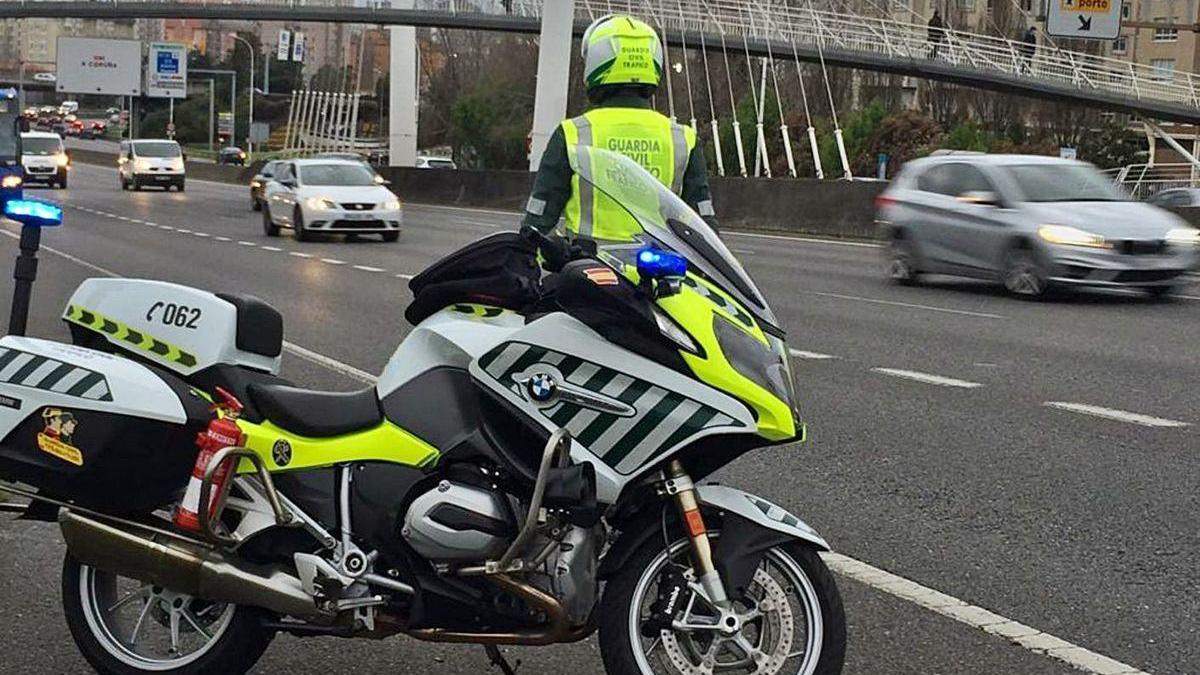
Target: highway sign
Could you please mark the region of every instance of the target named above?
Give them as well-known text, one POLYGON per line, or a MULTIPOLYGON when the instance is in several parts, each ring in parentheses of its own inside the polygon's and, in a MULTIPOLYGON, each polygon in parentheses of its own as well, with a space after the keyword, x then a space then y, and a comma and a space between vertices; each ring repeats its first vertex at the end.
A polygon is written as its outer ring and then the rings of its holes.
POLYGON ((232 112, 218 112, 218 135, 228 138, 232 136, 233 132, 234 120, 232 112))
POLYGON ((151 97, 168 98, 185 98, 187 87, 187 45, 179 43, 152 42, 149 47, 146 94, 151 97))
POLYGON ((1121 0, 1049 0, 1046 32, 1052 36, 1087 39, 1112 40, 1118 37, 1121 23, 1121 0))
POLYGON ((301 32, 295 32, 293 41, 294 45, 292 60, 296 62, 303 62, 304 60, 306 49, 306 41, 305 34, 301 32))
POLYGON ((68 37, 59 37, 57 41, 56 91, 61 92, 137 96, 142 95, 142 45, 140 41, 68 37))
POLYGON ((291 47, 291 32, 287 30, 280 30, 279 33, 277 48, 277 60, 284 61, 289 59, 291 47))

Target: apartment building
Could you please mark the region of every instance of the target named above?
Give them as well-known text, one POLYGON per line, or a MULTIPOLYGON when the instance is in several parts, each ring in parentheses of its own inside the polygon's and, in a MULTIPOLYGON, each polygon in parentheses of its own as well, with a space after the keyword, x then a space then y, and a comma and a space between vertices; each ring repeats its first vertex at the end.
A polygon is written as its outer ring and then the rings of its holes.
POLYGON ((1111 44, 1110 53, 1113 57, 1127 60, 1150 67, 1168 77, 1177 72, 1196 73, 1200 67, 1200 45, 1195 28, 1197 21, 1197 0, 1126 0, 1122 5, 1123 25, 1120 36, 1111 44))

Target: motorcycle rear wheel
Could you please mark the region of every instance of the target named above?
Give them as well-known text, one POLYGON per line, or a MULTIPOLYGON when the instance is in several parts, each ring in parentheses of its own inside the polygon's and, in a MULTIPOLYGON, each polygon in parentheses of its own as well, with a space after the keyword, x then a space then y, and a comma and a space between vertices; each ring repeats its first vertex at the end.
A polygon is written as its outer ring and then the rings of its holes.
MULTIPOLYGON (((758 611, 762 616, 747 620, 737 635, 741 643, 715 631, 691 630, 663 630, 649 639, 642 635, 658 585, 670 563, 690 570, 689 543, 684 539, 675 540, 668 551, 660 538, 651 538, 606 586, 600 613, 600 646, 608 675, 707 675, 711 673, 738 673, 748 675, 836 675, 842 671, 846 645, 845 612, 833 576, 813 548, 796 542, 769 549, 755 575, 750 592, 760 597, 740 599, 735 606, 748 617, 758 611), (786 610, 779 601, 786 597, 786 610)), ((685 591, 682 606, 686 607, 693 593, 685 591)), ((695 607, 703 607, 703 601, 697 597, 695 607)))
POLYGON ((89 664, 101 675, 143 675, 147 673, 174 675, 242 675, 251 669, 273 639, 273 632, 263 627, 263 612, 254 608, 204 601, 97 569, 79 562, 68 553, 63 563, 62 588, 64 614, 75 643, 89 664))

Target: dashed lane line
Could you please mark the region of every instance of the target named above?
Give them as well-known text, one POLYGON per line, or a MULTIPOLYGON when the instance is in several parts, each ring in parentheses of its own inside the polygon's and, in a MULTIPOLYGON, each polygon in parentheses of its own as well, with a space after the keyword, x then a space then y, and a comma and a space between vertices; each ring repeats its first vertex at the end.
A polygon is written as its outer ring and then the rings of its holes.
POLYGON ((838 357, 833 355, 796 349, 790 349, 789 352, 792 357, 807 360, 826 360, 837 359, 838 357))
POLYGON ((375 267, 364 265, 356 265, 351 266, 355 269, 362 271, 374 273, 380 273, 387 271, 382 268, 375 267))
POLYGON ((254 242, 243 240, 239 240, 237 243, 240 245, 248 247, 256 247, 259 245, 254 242))
MULTIPOLYGON (((822 557, 833 571, 878 590, 1011 642, 1031 651, 1065 663, 1091 675, 1150 675, 1143 671, 1008 618, 845 555, 832 552, 823 552, 822 557)), ((370 373, 320 353, 284 340, 283 348, 292 354, 366 384, 377 384, 378 378, 370 373)), ((112 277, 121 275, 50 247, 43 246, 42 250, 112 277)), ((6 236, 19 240, 19 235, 6 230, 0 230, 6 236)))
POLYGON ((1157 428, 1177 428, 1189 426, 1190 423, 1119 410, 1086 404, 1052 401, 1042 403, 1046 407, 1089 415, 1116 421, 1157 428))
POLYGON ((330 258, 320 258, 320 261, 328 264, 335 265, 345 265, 346 261, 330 258))
POLYGON ((313 255, 307 253, 295 251, 290 251, 287 253, 291 256, 302 258, 313 258, 313 255))
POLYGON ((279 252, 283 250, 283 249, 279 247, 263 245, 263 246, 259 247, 263 250, 273 252, 279 252))
POLYGON ((978 388, 984 385, 979 383, 915 371, 880 367, 870 369, 873 372, 933 385, 969 389, 978 388))
POLYGON ((835 293, 815 291, 809 291, 812 295, 890 306, 900 307, 951 314, 993 319, 1005 319, 1006 317, 1000 315, 988 313, 909 303, 835 293))
POLYGON ((232 240, 231 238, 224 236, 218 236, 214 237, 216 241, 225 242, 231 242, 232 240))

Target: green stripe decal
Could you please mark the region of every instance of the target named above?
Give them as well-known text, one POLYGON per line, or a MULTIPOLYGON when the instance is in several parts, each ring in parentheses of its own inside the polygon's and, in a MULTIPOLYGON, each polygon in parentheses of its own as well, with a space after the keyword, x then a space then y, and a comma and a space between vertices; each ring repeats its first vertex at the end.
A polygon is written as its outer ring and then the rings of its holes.
POLYGON ((551 422, 561 427, 569 423, 581 409, 579 405, 572 403, 564 402, 560 407, 550 418, 551 422))
POLYGON ((144 333, 113 319, 81 307, 69 305, 64 318, 68 321, 128 344, 142 351, 149 352, 162 360, 187 368, 194 368, 198 363, 197 357, 188 351, 144 333))
POLYGON ((548 350, 538 347, 530 346, 527 351, 518 358, 506 371, 499 380, 506 386, 511 385, 513 376, 541 360, 546 354, 548 350))
POLYGON ((68 374, 75 370, 75 366, 65 363, 61 363, 56 369, 52 371, 39 381, 35 386, 36 388, 49 390, 60 380, 68 374))
MULTIPOLYGON (((586 427, 577 437, 578 442, 585 446, 590 446, 594 443, 620 418, 616 415, 610 414, 601 414, 586 427)), ((641 380, 634 380, 617 398, 622 402, 631 405, 641 397, 649 388, 649 383, 641 380)))
POLYGON ((679 429, 676 430, 663 444, 660 449, 665 450, 670 448, 703 429, 717 414, 716 410, 707 406, 702 406, 692 414, 679 429))
POLYGON ((65 392, 69 395, 80 397, 94 386, 104 380, 103 376, 97 373, 90 373, 83 378, 69 389, 65 392))
POLYGON ((22 352, 13 349, 9 349, 2 355, 0 355, 0 371, 4 368, 22 352))
POLYGON ((672 412, 683 402, 683 397, 678 394, 671 392, 642 417, 634 427, 623 436, 603 458, 606 464, 610 466, 616 466, 651 432, 672 412))
POLYGON ((47 361, 46 357, 34 355, 31 359, 18 369, 13 375, 8 378, 8 381, 14 383, 22 383, 24 379, 34 372, 38 368, 47 361))
POLYGON ((608 368, 600 367, 583 385, 584 388, 594 392, 599 392, 618 375, 616 371, 608 368))
POLYGON ((564 379, 569 378, 570 375, 583 364, 582 360, 573 356, 567 356, 556 366, 564 379))

